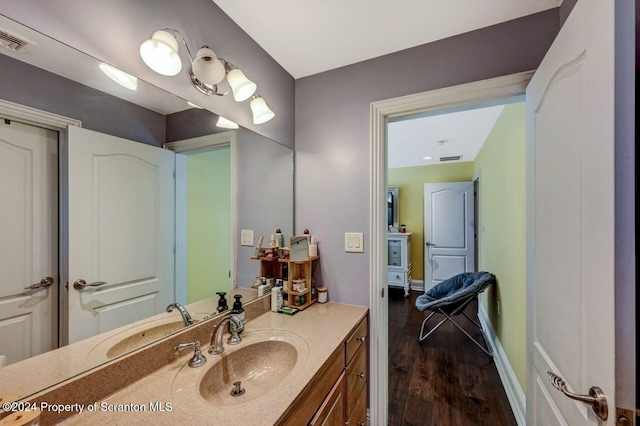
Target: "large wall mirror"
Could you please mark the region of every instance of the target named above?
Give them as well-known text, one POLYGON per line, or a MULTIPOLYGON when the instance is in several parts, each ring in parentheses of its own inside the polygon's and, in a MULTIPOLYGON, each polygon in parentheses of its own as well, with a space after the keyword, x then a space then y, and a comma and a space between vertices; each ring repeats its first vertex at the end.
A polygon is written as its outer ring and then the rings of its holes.
POLYGON ((293 234, 293 150, 242 127, 234 129, 217 127, 218 116, 139 79, 136 91, 122 88, 100 71, 100 63, 94 58, 0 15, 0 30, 24 38, 30 45, 16 50, 0 46, 0 234, 0 395, 16 392, 23 398, 217 314, 217 292, 225 292, 230 306, 234 294, 241 294, 245 303, 258 296, 253 285, 260 266, 250 258, 254 251, 252 243, 241 245, 240 230, 251 230, 256 239, 280 229, 285 236, 293 234), (42 371, 37 380, 26 383, 20 378, 25 369, 42 371), (165 311, 176 302, 185 307, 191 317, 191 322, 177 309, 165 311))

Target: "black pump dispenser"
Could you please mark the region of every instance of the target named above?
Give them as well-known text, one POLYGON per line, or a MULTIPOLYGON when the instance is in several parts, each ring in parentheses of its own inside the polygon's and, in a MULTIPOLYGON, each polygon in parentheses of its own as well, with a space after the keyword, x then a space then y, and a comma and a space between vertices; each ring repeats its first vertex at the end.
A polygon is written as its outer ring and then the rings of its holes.
MULTIPOLYGON (((239 317, 243 320, 245 319, 244 309, 241 301, 242 295, 234 295, 235 300, 233 304, 233 308, 230 313, 239 317)), ((230 324, 230 330, 232 331, 236 328, 234 323, 232 321, 230 324)), ((238 327, 237 332, 240 333, 244 330, 244 327, 238 327)))
POLYGON ((219 295, 219 298, 217 310, 218 312, 222 312, 227 310, 229 309, 226 298, 225 299, 226 292, 216 292, 217 295, 219 295))

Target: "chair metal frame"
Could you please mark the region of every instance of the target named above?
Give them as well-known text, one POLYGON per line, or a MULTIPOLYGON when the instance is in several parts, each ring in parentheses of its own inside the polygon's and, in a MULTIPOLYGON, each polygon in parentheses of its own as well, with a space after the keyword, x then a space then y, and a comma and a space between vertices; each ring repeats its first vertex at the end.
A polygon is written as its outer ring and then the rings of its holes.
POLYGON ((462 314, 478 328, 481 332, 484 340, 484 336, 481 325, 479 324, 467 315, 464 310, 472 301, 478 298, 478 294, 474 293, 451 304, 434 308, 427 308, 426 310, 432 311, 423 321, 421 327, 419 341, 422 342, 445 322, 450 321, 472 341, 477 346, 488 356, 493 358, 493 355, 489 346, 485 340, 486 349, 464 329, 460 325, 456 323, 452 317, 456 315, 462 314), (434 327, 425 334, 424 333, 424 329, 427 322, 435 313, 440 313, 445 317, 434 327), (454 309, 448 313, 443 309, 448 307, 454 309))

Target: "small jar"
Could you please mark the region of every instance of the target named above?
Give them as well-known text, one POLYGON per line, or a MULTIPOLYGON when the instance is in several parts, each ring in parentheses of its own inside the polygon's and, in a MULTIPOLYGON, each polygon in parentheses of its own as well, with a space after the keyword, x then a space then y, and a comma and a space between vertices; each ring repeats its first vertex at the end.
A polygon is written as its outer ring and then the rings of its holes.
POLYGON ((400 230, 401 233, 406 233, 406 225, 402 224, 400 230))
POLYGON ((326 303, 327 301, 327 288, 325 287, 319 287, 318 289, 317 287, 318 297, 318 303, 326 303))

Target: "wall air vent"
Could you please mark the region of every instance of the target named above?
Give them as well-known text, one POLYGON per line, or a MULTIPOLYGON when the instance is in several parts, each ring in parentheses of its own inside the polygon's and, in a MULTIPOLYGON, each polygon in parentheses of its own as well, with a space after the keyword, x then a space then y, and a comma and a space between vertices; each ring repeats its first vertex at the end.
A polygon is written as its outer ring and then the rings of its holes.
POLYGON ((2 47, 16 52, 21 50, 33 43, 25 39, 10 33, 0 27, 0 47, 2 47))
POLYGON ((440 162, 453 161, 459 160, 463 157, 460 155, 456 155, 458 156, 454 156, 440 157, 440 162))

